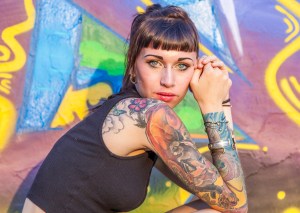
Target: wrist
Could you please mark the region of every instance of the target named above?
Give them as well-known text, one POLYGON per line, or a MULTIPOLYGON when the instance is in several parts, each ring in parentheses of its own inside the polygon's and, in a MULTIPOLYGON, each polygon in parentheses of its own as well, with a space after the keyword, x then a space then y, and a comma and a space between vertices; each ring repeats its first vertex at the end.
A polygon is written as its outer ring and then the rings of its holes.
POLYGON ((203 115, 209 113, 215 112, 219 112, 223 111, 223 108, 221 103, 219 104, 214 104, 200 103, 198 102, 199 107, 203 115))

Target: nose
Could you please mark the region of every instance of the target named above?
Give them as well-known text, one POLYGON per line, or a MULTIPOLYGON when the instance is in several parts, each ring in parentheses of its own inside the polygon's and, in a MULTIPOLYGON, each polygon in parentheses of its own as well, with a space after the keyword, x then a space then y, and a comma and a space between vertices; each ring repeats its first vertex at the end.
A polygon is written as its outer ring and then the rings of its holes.
POLYGON ((161 81, 161 85, 162 85, 169 88, 169 87, 173 87, 175 84, 175 76, 174 72, 173 72, 171 67, 165 67, 162 72, 161 81))

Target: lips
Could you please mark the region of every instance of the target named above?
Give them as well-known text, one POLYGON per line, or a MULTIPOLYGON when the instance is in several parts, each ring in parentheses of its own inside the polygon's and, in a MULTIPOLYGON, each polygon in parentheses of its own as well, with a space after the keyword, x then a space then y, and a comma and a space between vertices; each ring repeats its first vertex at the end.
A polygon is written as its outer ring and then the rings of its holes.
POLYGON ((158 99, 165 102, 169 102, 173 100, 175 100, 173 99, 177 96, 175 94, 171 93, 161 92, 157 92, 159 93, 156 93, 158 97, 158 99))

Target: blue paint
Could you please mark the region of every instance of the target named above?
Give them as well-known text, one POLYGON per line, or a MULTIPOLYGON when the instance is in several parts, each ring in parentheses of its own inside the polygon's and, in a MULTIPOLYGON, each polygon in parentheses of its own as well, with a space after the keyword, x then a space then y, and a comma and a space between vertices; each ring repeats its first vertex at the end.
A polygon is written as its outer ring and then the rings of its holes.
POLYGON ((242 140, 241 140, 236 141, 240 143, 253 144, 257 144, 251 137, 244 132, 241 128, 234 124, 233 126, 235 130, 241 134, 243 134, 241 135, 245 138, 242 140))
POLYGON ((50 123, 57 111, 59 105, 69 85, 71 73, 75 69, 74 66, 76 59, 76 55, 78 51, 78 44, 80 40, 81 18, 81 13, 69 4, 64 1, 58 0, 40 0, 37 5, 37 20, 35 26, 31 53, 35 55, 29 58, 27 78, 26 87, 24 91, 24 95, 23 104, 21 109, 17 127, 18 132, 45 130, 49 128, 50 123))
POLYGON ((73 83, 75 89, 82 89, 93 86, 94 85, 100 82, 107 83, 112 89, 113 93, 115 93, 119 92, 120 88, 121 88, 122 84, 123 75, 119 75, 115 76, 110 75, 104 70, 81 67, 76 73, 76 76, 73 83))
POLYGON ((221 30, 220 24, 217 18, 216 11, 217 9, 211 0, 183 0, 177 1, 167 0, 163 0, 162 5, 174 5, 182 7, 186 11, 187 11, 190 17, 193 21, 197 27, 200 38, 200 42, 210 50, 223 61, 244 81, 250 86, 252 86, 250 82, 238 67, 233 59, 227 44, 226 40, 223 35, 222 28, 221 30))

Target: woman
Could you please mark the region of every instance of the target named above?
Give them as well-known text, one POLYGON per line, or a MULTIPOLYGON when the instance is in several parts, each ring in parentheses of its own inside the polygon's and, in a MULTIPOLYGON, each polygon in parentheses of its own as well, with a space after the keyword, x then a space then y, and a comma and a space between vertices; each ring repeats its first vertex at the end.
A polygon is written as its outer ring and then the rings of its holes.
POLYGON ((228 96, 231 83, 223 63, 213 56, 198 59, 198 35, 194 25, 186 13, 179 7, 170 6, 162 8, 159 4, 147 8, 145 13, 137 15, 132 23, 127 60, 126 71, 121 92, 111 97, 82 121, 60 138, 42 164, 26 200, 23 212, 122 212, 132 210, 140 205, 144 200, 151 170, 155 163, 165 173, 181 186, 193 193, 210 206, 202 211, 197 202, 177 208, 170 212, 228 212, 247 212, 247 200, 242 169, 232 137, 230 106, 228 96), (182 101, 189 87, 190 87, 201 110, 209 140, 209 147, 212 154, 213 164, 198 152, 187 130, 172 108, 182 101))

